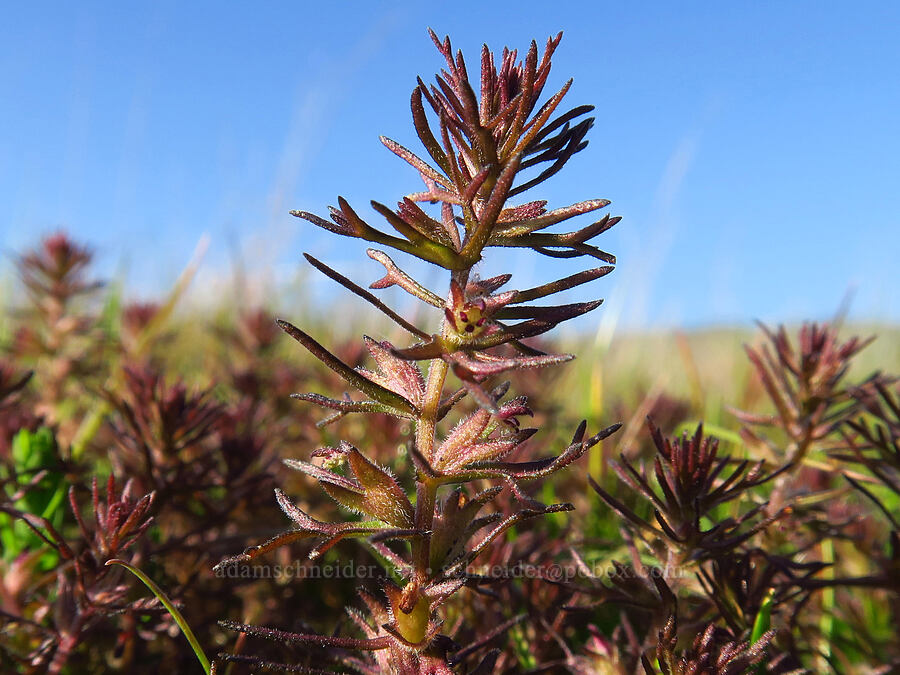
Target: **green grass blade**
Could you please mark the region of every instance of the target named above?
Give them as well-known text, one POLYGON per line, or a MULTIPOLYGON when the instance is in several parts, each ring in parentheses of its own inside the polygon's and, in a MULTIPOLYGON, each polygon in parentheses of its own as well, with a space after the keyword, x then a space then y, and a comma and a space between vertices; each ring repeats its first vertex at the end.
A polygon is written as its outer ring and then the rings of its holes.
POLYGON ((211 669, 210 662, 200 646, 193 632, 183 616, 161 588, 139 569, 119 559, 111 559, 104 564, 108 565, 118 565, 124 567, 144 583, 152 592, 172 616, 190 644, 206 674, 210 675, 211 669))
MULTIPOLYGON (((749 646, 755 645, 771 627, 771 614, 774 602, 775 592, 775 588, 770 588, 767 592, 756 615, 749 640, 749 646)), ((764 673, 764 667, 762 663, 755 667, 755 673, 764 673)))
POLYGON ((769 589, 761 605, 754 622, 749 642, 753 645, 770 629, 771 621, 771 614, 775 593, 774 589, 769 589))

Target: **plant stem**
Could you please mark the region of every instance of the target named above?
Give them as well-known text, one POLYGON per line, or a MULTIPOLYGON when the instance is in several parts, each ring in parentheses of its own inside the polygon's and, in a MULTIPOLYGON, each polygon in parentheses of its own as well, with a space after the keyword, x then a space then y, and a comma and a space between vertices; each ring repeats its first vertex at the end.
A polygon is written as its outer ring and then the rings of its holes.
POLYGON ((181 613, 163 590, 141 570, 124 561, 116 559, 106 561, 105 566, 118 565, 125 568, 148 587, 173 618, 187 640, 205 673, 209 675, 211 671, 210 663, 193 632, 181 613))
POLYGON ((416 423, 416 448, 429 462, 432 458, 435 438, 435 430, 437 415, 448 367, 447 363, 442 359, 434 359, 430 365, 423 407, 416 423))
MULTIPOLYGON (((429 462, 432 458, 435 440, 435 426, 440 402, 448 367, 447 363, 442 359, 434 359, 430 364, 424 401, 421 413, 416 424, 415 440, 417 449, 429 462)), ((415 516, 416 528, 423 530, 430 530, 434 520, 438 484, 427 477, 423 477, 422 481, 417 484, 417 494, 415 516)), ((412 550, 416 577, 421 583, 427 578, 430 558, 430 536, 413 541, 412 550)))

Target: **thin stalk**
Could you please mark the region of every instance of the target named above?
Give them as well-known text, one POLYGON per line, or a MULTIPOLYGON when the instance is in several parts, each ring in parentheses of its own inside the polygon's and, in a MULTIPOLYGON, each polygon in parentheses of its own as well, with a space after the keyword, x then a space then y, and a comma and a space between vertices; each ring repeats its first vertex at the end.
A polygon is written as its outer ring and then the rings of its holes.
MULTIPOLYGON (((822 596, 822 615, 819 621, 819 626, 821 638, 820 651, 817 660, 818 667, 828 669, 832 652, 832 641, 835 625, 836 588, 832 586, 824 588, 822 596)), ((826 578, 834 576, 833 565, 835 557, 834 539, 824 539, 820 545, 822 562, 830 564, 830 567, 824 570, 826 578)))
MULTIPOLYGON (((433 454, 435 439, 435 429, 439 406, 449 365, 442 359, 434 359, 430 364, 423 406, 416 424, 415 442, 417 450, 430 462, 433 454)), ((428 477, 423 477, 422 481, 418 483, 415 516, 416 528, 423 530, 430 530, 434 520, 436 504, 436 495, 439 484, 428 477)), ((416 577, 422 583, 427 577, 430 558, 430 536, 412 541, 412 551, 416 577)))
POLYGON ((416 424, 416 435, 415 440, 417 449, 426 459, 431 460, 435 441, 435 428, 439 406, 449 365, 442 359, 436 359, 431 361, 426 387, 424 402, 416 424))
POLYGON ((125 568, 148 587, 173 618, 187 640, 205 673, 209 675, 211 671, 211 666, 209 661, 193 632, 181 613, 163 590, 141 570, 124 561, 116 559, 106 561, 105 566, 118 565, 125 568))

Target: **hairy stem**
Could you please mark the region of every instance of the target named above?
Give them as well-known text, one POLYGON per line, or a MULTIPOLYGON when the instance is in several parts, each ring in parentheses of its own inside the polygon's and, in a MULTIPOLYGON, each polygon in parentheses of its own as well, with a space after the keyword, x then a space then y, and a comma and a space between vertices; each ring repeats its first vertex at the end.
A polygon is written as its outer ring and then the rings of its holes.
POLYGON ((430 461, 432 457, 435 439, 435 429, 438 411, 448 368, 447 363, 442 359, 434 359, 430 365, 424 401, 420 415, 416 423, 416 447, 421 454, 430 461))
MULTIPOLYGON (((420 415, 416 423, 416 449, 431 462, 435 441, 435 429, 438 411, 448 367, 447 363, 442 359, 435 359, 430 363, 424 402, 420 415)), ((423 480, 417 484, 417 493, 415 519, 417 529, 430 530, 434 520, 438 483, 425 476, 423 480)), ((414 540, 412 547, 415 575, 418 581, 422 582, 427 578, 430 555, 430 537, 414 540)))

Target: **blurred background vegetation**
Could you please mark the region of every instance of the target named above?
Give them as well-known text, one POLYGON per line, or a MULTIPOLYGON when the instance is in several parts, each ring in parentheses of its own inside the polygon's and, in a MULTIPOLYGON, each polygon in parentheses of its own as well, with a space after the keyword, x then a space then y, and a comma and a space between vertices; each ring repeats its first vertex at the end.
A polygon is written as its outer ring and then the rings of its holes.
MULTIPOLYGON (((397 330, 351 300, 341 299, 325 313, 304 297, 302 286, 259 306, 245 302, 241 279, 217 302, 200 306, 186 298, 196 267, 188 267, 168 294, 148 303, 128 303, 122 285, 97 283, 90 265, 90 249, 60 234, 47 237, 16 258, 21 281, 4 293, 0 339, 0 454, 4 499, 0 530, 4 537, 0 660, 23 672, 94 672, 100 668, 171 667, 182 673, 197 666, 170 618, 127 578, 102 566, 106 558, 122 556, 142 568, 175 598, 211 655, 234 639, 215 622, 222 619, 330 633, 354 598, 355 580, 222 579, 210 570, 220 560, 283 529, 283 516, 271 495, 277 485, 317 518, 337 521, 339 509, 280 463, 342 438, 363 447, 402 478, 412 470, 405 450, 410 430, 402 421, 374 416, 367 424, 352 415, 320 430, 321 413, 288 397, 293 392, 341 392, 342 382, 276 329, 276 315, 301 324, 312 335, 327 341, 346 363, 365 363, 361 332, 392 340, 397 330), (132 527, 151 515, 145 534, 132 543, 103 517, 128 481, 121 509, 134 509, 138 497, 156 491, 132 527), (99 478, 99 493, 90 497, 93 479, 99 478), (104 489, 107 476, 115 476, 115 488, 104 489)), ((537 456, 559 452, 581 418, 593 429, 621 420, 624 429, 591 450, 574 471, 534 488, 544 502, 572 501, 578 509, 520 527, 485 563, 524 560, 572 562, 571 545, 588 564, 607 565, 632 555, 621 533, 621 517, 601 503, 588 484, 588 475, 614 494, 623 493, 608 461, 619 458, 648 459, 654 452, 644 420, 649 416, 672 437, 702 422, 727 453, 743 458, 759 452, 741 441, 735 409, 771 414, 774 408, 745 354, 744 345, 759 346, 765 339, 754 326, 641 334, 609 329, 575 331, 544 345, 578 354, 577 360, 561 368, 512 374, 515 390, 529 396, 541 433, 528 443, 537 456)), ((807 658, 807 664, 878 662, 890 658, 893 631, 889 595, 843 588, 812 596, 805 611, 825 647, 807 658)), ((826 482, 825 495, 842 495, 830 508, 847 508, 857 515, 847 522, 869 534, 833 539, 826 554, 841 563, 839 571, 862 575, 878 559, 868 549, 883 537, 883 520, 860 495, 836 483, 838 476, 824 448, 809 456, 808 480, 826 482)), ((847 381, 860 383, 874 371, 900 372, 900 329, 896 325, 841 325, 839 334, 878 337, 853 360, 847 381)), ((497 640, 511 673, 564 659, 555 640, 537 624, 521 623, 497 640)), ((596 660, 595 650, 616 634, 616 616, 600 608, 589 621, 559 629, 596 660)), ((470 623, 502 625, 513 602, 468 600, 449 607, 448 621, 469 616, 470 623)), ((553 589, 523 579, 505 589, 540 617, 564 600, 553 589)), ((322 563, 371 564, 370 552, 342 543, 322 563)), ((302 664, 318 664, 322 656, 264 644, 262 655, 302 664)), ((273 555, 273 563, 310 565, 300 545, 273 555)), ((898 510, 898 496, 872 485, 888 514, 898 510)), ((653 516, 637 498, 626 501, 641 517, 653 516)), ((737 516, 747 501, 720 507, 737 516)))

